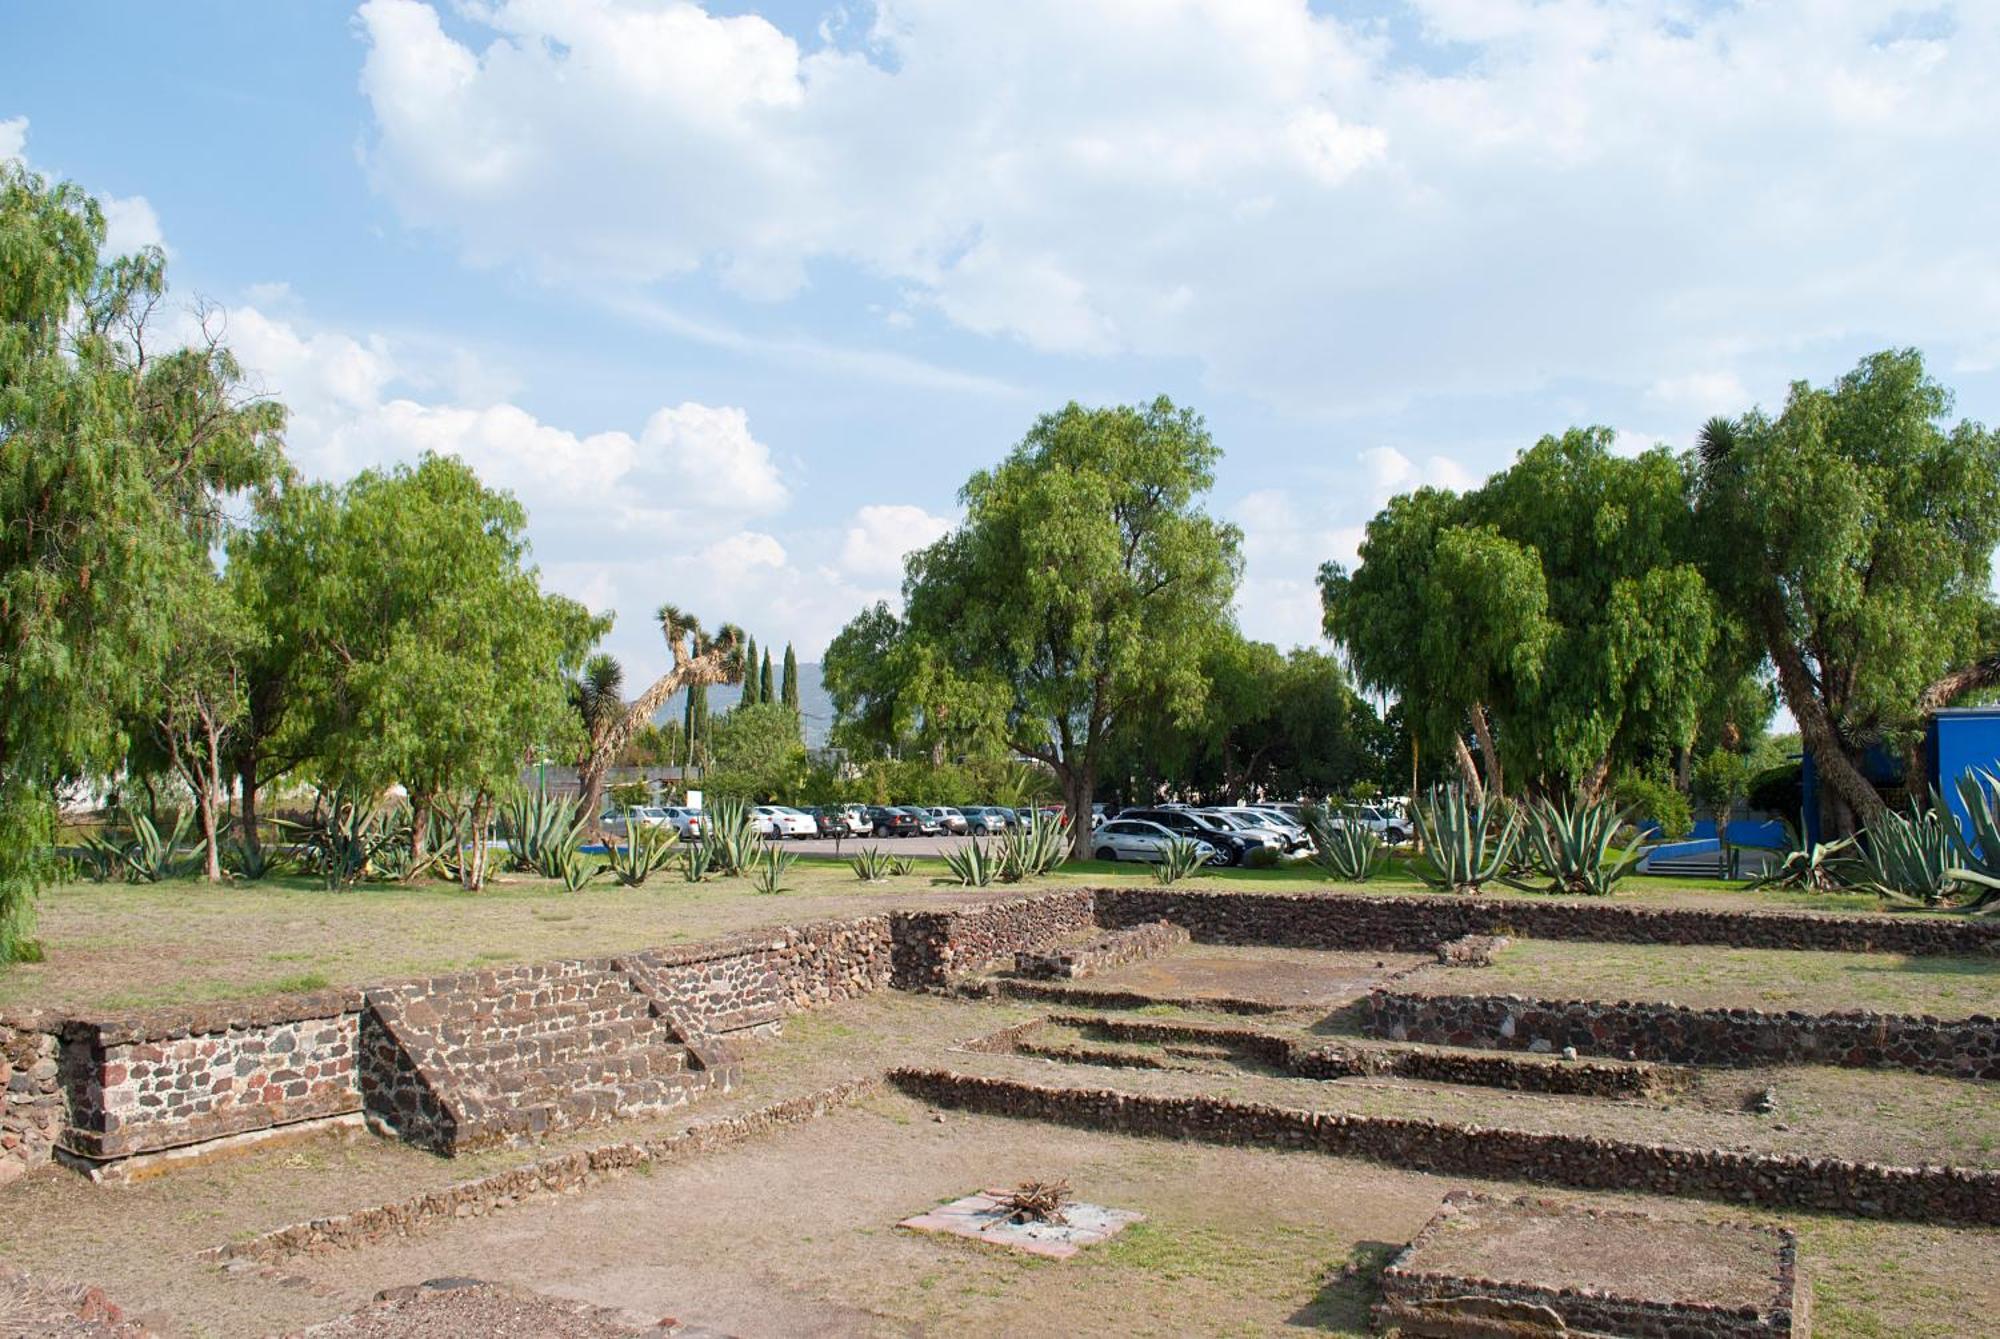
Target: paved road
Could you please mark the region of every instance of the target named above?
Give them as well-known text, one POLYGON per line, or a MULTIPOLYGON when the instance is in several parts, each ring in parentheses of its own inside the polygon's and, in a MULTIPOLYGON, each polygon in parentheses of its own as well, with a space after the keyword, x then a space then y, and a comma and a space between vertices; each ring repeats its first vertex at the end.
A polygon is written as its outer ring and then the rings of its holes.
POLYGON ((964 846, 969 839, 965 837, 942 837, 880 838, 872 837, 846 838, 837 845, 832 839, 786 839, 780 844, 783 849, 802 856, 849 857, 865 847, 877 847, 891 855, 915 857, 933 857, 964 846))

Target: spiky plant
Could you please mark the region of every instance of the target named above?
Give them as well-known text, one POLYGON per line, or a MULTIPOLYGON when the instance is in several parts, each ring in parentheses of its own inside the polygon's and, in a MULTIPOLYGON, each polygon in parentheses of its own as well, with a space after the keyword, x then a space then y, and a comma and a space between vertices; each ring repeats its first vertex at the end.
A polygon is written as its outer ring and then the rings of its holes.
POLYGON ((1507 867, 1519 835, 1519 811, 1510 812, 1496 825, 1495 807, 1483 799, 1474 804, 1463 786, 1455 783, 1435 786, 1416 807, 1414 818, 1418 836, 1424 847, 1424 863, 1415 871, 1429 886, 1456 891, 1474 891, 1497 878, 1507 867))
POLYGON ((1855 843, 1851 836, 1830 842, 1814 842, 1806 839, 1803 813, 1799 824, 1782 819, 1786 845, 1779 863, 1749 885, 1753 889, 1772 887, 1796 891, 1822 892, 1835 890, 1845 885, 1847 870, 1854 864, 1851 853, 1855 843))
POLYGON ((711 871, 712 861, 712 850, 703 842, 695 842, 684 847, 681 854, 680 871, 684 882, 691 883, 701 883, 711 871))
POLYGON ((709 849, 712 868, 724 876, 735 876, 750 872, 751 867, 765 850, 765 840, 749 805, 739 798, 723 797, 709 805, 704 815, 706 821, 702 843, 709 849))
POLYGON ((1531 803, 1525 829, 1525 841, 1533 870, 1551 881, 1550 892, 1606 897, 1644 858, 1645 848, 1635 846, 1621 855, 1613 853, 1614 842, 1630 816, 1630 810, 1616 808, 1609 800, 1586 800, 1580 798, 1564 804, 1546 798, 1531 803))
POLYGON ((578 801, 570 797, 553 795, 543 786, 533 791, 517 794, 501 806, 501 825, 509 846, 510 867, 518 872, 538 874, 544 877, 557 877, 548 863, 548 851, 568 843, 588 825, 588 817, 579 813, 578 801))
POLYGON ((568 892, 577 892, 605 871, 604 867, 582 850, 582 833, 580 829, 564 842, 547 848, 543 854, 544 876, 560 881, 568 892))
POLYGON ((773 847, 765 850, 751 864, 749 870, 755 892, 766 895, 774 895, 785 891, 784 880, 797 858, 796 854, 773 847))
POLYGON ((913 874, 915 868, 914 861, 908 857, 893 855, 889 857, 889 873, 895 877, 907 877, 913 874))
POLYGON ((1859 882, 1884 900, 1923 907, 1948 906, 1957 896, 1962 881, 1956 875, 1959 854, 1952 834, 1938 810, 1921 810, 1913 804, 1909 815, 1885 811, 1857 843, 1859 882))
POLYGON ((850 867, 861 881, 869 883, 886 882, 892 873, 893 858, 877 847, 864 848, 849 860, 850 867))
POLYGON ((1379 869, 1384 845, 1377 834, 1361 824, 1341 822, 1323 808, 1316 806, 1305 810, 1304 819, 1314 847, 1311 858, 1316 866, 1342 882, 1361 883, 1368 881, 1379 869))
POLYGON ((1066 825, 1058 820, 1034 813, 1020 828, 1005 834, 999 839, 998 876, 1002 882, 1018 882, 1041 877, 1059 867, 1069 858, 1071 846, 1066 825))
POLYGON ((299 849, 302 863, 329 890, 351 886, 366 875, 371 863, 396 840, 391 820, 377 806, 358 793, 338 788, 323 793, 312 818, 304 825, 299 849))
POLYGON ((1203 844, 1181 837, 1175 837, 1162 848, 1152 870, 1154 882, 1164 885, 1173 885, 1196 874, 1208 862, 1212 851, 1203 844))
POLYGON ((648 825, 635 825, 629 810, 626 815, 627 841, 622 845, 613 845, 610 849, 607 868, 614 880, 623 886, 634 887, 643 885, 650 876, 670 861, 679 836, 671 827, 648 825))
POLYGON ((945 852, 944 858, 947 869, 954 881, 962 886, 985 887, 993 883, 999 872, 1002 857, 975 837, 963 846, 945 852))
POLYGON ((186 841, 193 822, 193 811, 182 810, 170 832, 163 835, 147 815, 128 810, 124 819, 132 834, 122 850, 122 866, 125 880, 136 883, 158 882, 189 876, 196 869, 202 846, 198 843, 191 845, 186 841))
MULTIPOLYGON (((1985 912, 2000 911, 2000 777, 1981 769, 1968 769, 1954 783, 1967 816, 1951 828, 1957 860, 1953 875, 1973 893, 1966 908, 1985 912)), ((1944 810, 1941 798, 1935 807, 1944 810)))

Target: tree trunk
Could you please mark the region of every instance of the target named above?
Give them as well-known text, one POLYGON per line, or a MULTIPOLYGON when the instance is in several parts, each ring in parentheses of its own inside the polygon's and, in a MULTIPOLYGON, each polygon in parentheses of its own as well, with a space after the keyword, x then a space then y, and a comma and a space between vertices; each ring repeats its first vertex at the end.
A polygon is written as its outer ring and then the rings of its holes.
POLYGON ((1071 823, 1072 859, 1085 860, 1092 857, 1091 793, 1094 787, 1094 779, 1090 774, 1090 765, 1087 761, 1080 766, 1065 766, 1058 774, 1063 786, 1065 804, 1071 823))
POLYGON ((246 756, 238 762, 238 781, 240 792, 241 823, 246 850, 254 858, 261 850, 261 842, 258 830, 258 788, 256 780, 256 759, 246 756))
POLYGON ((1505 796, 1504 777, 1501 764, 1494 741, 1488 716, 1482 704, 1474 701, 1470 709, 1471 719, 1480 749, 1484 769, 1487 792, 1497 799, 1505 796))
POLYGON ((1462 783, 1473 803, 1484 804, 1485 792, 1476 763, 1462 736, 1454 733, 1453 741, 1454 757, 1460 771, 1462 783))
POLYGON ((476 892, 483 890, 486 874, 486 846, 484 835, 490 809, 490 798, 482 791, 474 799, 468 810, 470 833, 460 833, 460 879, 463 889, 476 892))
POLYGON ((1762 621, 1766 644, 1776 669, 1781 693, 1830 796, 1838 797, 1847 812, 1834 816, 1845 825, 1836 835, 1848 835, 1857 819, 1862 823, 1873 823, 1887 809, 1880 796, 1848 755, 1825 706, 1813 688, 1809 671, 1796 645, 1786 636, 1782 619, 1768 608, 1762 621))
POLYGON ((412 870, 420 865, 430 856, 429 825, 434 806, 433 797, 427 790, 412 790, 410 794, 412 870))
POLYGON ((1611 765, 1611 754, 1608 750, 1604 753, 1579 782, 1579 798, 1585 803, 1593 803, 1602 798, 1609 780, 1611 765))
POLYGON ((205 841, 205 878, 212 883, 221 883, 223 875, 220 863, 217 811, 220 801, 220 784, 217 772, 219 765, 212 763, 201 768, 200 795, 197 805, 200 823, 205 841))

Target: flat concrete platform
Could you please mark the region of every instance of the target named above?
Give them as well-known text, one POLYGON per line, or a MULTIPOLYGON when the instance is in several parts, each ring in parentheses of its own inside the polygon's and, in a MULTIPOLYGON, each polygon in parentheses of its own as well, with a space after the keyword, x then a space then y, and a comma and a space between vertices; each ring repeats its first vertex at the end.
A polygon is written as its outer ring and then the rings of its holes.
POLYGON ((1443 1208, 1383 1271, 1381 1325, 1412 1339, 1471 1339, 1475 1336, 1584 1334, 1688 1336, 1704 1339, 1802 1338, 1810 1332, 1796 1266, 1796 1238, 1786 1228, 1694 1220, 1666 1220, 1643 1214, 1580 1208, 1539 1199, 1499 1199, 1454 1192, 1443 1208))

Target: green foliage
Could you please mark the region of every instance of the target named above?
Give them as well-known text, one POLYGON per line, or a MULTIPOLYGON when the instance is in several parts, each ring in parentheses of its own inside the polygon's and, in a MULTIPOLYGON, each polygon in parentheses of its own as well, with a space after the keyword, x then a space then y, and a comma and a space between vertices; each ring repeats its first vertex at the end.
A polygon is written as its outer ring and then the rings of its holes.
POLYGON ((796 714, 801 710, 798 662, 792 645, 788 642, 785 649, 782 669, 781 704, 796 714))
POLYGON ((1783 819, 1786 846, 1779 862, 1763 876, 1753 882, 1752 888, 1775 887, 1798 891, 1824 892, 1846 886, 1845 874, 1855 842, 1850 836, 1830 842, 1807 841, 1805 824, 1783 819))
POLYGON ((962 846, 945 852, 944 858, 947 869, 953 880, 962 886, 988 887, 999 876, 1005 853, 998 849, 998 844, 992 849, 975 837, 962 846))
POLYGON ((711 871, 714 858, 713 850, 705 841, 687 844, 681 850, 680 870, 683 880, 688 883, 701 883, 711 871))
POLYGON ((1942 705, 1976 683, 1950 673, 1986 660, 1993 648, 1992 558, 2000 537, 2000 434, 1970 421, 1947 424, 1953 396, 1927 374, 1921 355, 1908 349, 1871 354, 1829 388, 1795 382, 1777 418, 1758 411, 1705 426, 1695 460, 1695 495, 1709 578, 1726 606, 1755 633, 1829 790, 1868 820, 1882 805, 1853 764, 1877 738, 1915 735, 1926 699, 1942 705))
POLYGON ((580 814, 576 798, 552 795, 546 788, 515 794, 501 804, 501 833, 508 844, 510 869, 555 878, 554 853, 563 847, 577 845, 590 825, 588 815, 580 814))
POLYGON ((1184 837, 1175 837, 1161 850, 1159 860, 1152 866, 1152 875, 1155 882, 1162 885, 1174 885, 1197 874, 1208 861, 1210 853, 1199 844, 1184 837))
POLYGON ((793 795, 808 771, 798 715, 774 702, 740 706, 714 722, 710 736, 710 772, 706 779, 708 787, 722 793, 747 796, 763 803, 793 795))
POLYGON ((222 854, 223 865, 234 878, 247 882, 258 882, 274 874, 284 872, 291 864, 290 854, 282 848, 275 848, 237 836, 224 843, 222 854))
POLYGON ((626 810, 650 804, 653 797, 651 785, 647 781, 640 780, 612 785, 607 794, 613 805, 622 810, 626 810))
POLYGON ((1694 817, 1688 797, 1670 784, 1633 771, 1619 775, 1612 788, 1612 797, 1618 805, 1631 811, 1634 817, 1641 820, 1649 819, 1658 825, 1664 839, 1673 840, 1684 838, 1693 831, 1694 817))
POLYGON ((634 825, 628 812, 627 840, 621 845, 612 845, 607 866, 612 877, 622 886, 635 887, 643 885, 650 876, 669 862, 678 843, 678 834, 668 826, 634 825))
POLYGON ((336 789, 321 794, 310 819, 301 825, 298 854, 301 867, 319 879, 327 890, 351 887, 366 875, 372 862, 398 839, 391 819, 359 793, 336 789))
POLYGON ((878 847, 867 847, 860 851, 849 860, 850 867, 861 881, 868 883, 885 882, 891 875, 892 858, 878 847))
POLYGON ((895 877, 908 877, 914 873, 915 867, 913 860, 907 857, 892 855, 889 859, 889 873, 895 877))
POLYGON ((786 891, 784 880, 797 858, 795 854, 770 846, 752 861, 747 871, 750 875, 753 887, 760 894, 773 895, 786 891))
POLYGON ((173 828, 163 835, 147 815, 127 809, 123 814, 123 822, 131 834, 120 850, 123 876, 130 883, 151 883, 191 877, 198 868, 197 845, 188 841, 194 818, 192 810, 182 810, 176 816, 173 828))
POLYGON ((1037 812, 1023 825, 1003 834, 998 841, 998 876, 1002 882, 1020 882, 1039 878, 1059 867, 1069 859, 1074 848, 1064 822, 1037 812))
POLYGON ((1499 877, 1512 858, 1519 833, 1519 812, 1509 811, 1503 821, 1497 817, 1497 806, 1486 799, 1474 804, 1463 785, 1450 784, 1433 787, 1415 806, 1414 821, 1424 860, 1415 869, 1420 878, 1433 887, 1457 891, 1474 891, 1499 877))
POLYGON ((747 640, 744 659, 745 675, 737 705, 739 709, 760 704, 764 699, 762 684, 762 673, 755 639, 747 640))
POLYGON ((1347 883, 1366 883, 1379 870, 1383 848, 1382 841, 1375 832, 1357 823, 1342 823, 1324 808, 1312 807, 1305 811, 1305 822, 1314 846, 1312 858, 1317 866, 1339 881, 1347 883))
POLYGON ((1962 883, 1956 872, 1960 864, 1956 837, 1939 809, 1923 810, 1913 805, 1908 814, 1885 810, 1857 841, 1856 883, 1887 900, 1925 907, 1942 907, 1953 902, 1962 883))
MULTIPOLYGON (((1202 510, 1220 453, 1199 417, 1161 397, 1149 405, 1088 409, 1074 403, 1040 419, 999 467, 974 474, 960 493, 966 519, 953 532, 907 559, 904 620, 879 606, 849 624, 828 652, 823 672, 843 723, 937 743, 953 753, 995 752, 1001 746, 1049 765, 1073 803, 1088 803, 1106 739, 1132 713, 1157 705, 1182 718, 1200 710, 1208 685, 1199 668, 1203 651, 1230 627, 1229 605, 1240 571, 1240 534, 1202 510)), ((1080 846, 1089 836, 1081 823, 1070 837, 1080 846)))
POLYGON ((1612 849, 1631 813, 1604 800, 1560 802, 1542 798, 1531 803, 1524 832, 1533 868, 1551 880, 1550 892, 1606 897, 1639 864, 1646 851, 1637 847, 1618 855, 1612 849))
MULTIPOLYGON (((1980 910, 2000 906, 2000 777, 1982 769, 1969 769, 1957 778, 1954 785, 1967 814, 1952 830, 1956 855, 1955 877, 1976 892, 1969 905, 1980 910)), ((1944 808, 1941 798, 1934 806, 1941 812, 1944 808)))
POLYGON ((766 844, 748 804, 741 799, 725 796, 709 802, 705 811, 702 844, 708 853, 710 866, 721 875, 731 877, 749 873, 764 852, 766 844))

